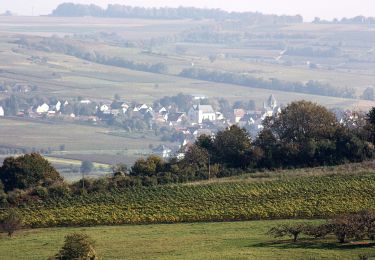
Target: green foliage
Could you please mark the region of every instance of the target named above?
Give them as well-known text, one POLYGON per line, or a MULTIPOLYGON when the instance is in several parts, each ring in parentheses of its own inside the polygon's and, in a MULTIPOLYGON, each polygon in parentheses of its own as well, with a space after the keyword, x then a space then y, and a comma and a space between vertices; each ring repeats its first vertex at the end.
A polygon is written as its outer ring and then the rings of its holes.
POLYGON ((250 135, 244 130, 235 125, 226 130, 218 132, 213 143, 213 156, 216 162, 224 164, 228 167, 239 168, 245 168, 249 166, 251 154, 251 147, 252 147, 250 135))
POLYGON ((78 233, 73 233, 66 236, 64 244, 60 251, 55 257, 50 259, 71 260, 94 260, 99 259, 94 248, 95 241, 87 235, 78 233))
POLYGON ((135 162, 131 170, 131 175, 134 176, 146 176, 151 177, 156 175, 157 173, 162 171, 165 163, 160 157, 156 156, 150 156, 146 159, 140 159, 135 162))
POLYGON ((9 235, 7 236, 12 236, 14 232, 22 228, 22 218, 20 214, 14 210, 10 210, 8 214, 2 219, 0 223, 0 227, 1 231, 5 232, 9 235))
POLYGON ((0 207, 4 207, 7 206, 8 203, 7 198, 8 197, 4 190, 4 187, 1 181, 0 182, 0 207))
POLYGON ((263 167, 305 167, 321 165, 331 165, 349 162, 361 161, 373 157, 374 147, 372 146, 363 126, 358 126, 358 129, 352 129, 344 125, 339 124, 334 114, 324 107, 308 101, 298 101, 290 104, 283 109, 279 115, 267 118, 264 123, 265 128, 262 131, 255 142, 255 146, 261 149, 259 154, 261 157, 258 162, 258 166, 263 167))
POLYGON ((57 181, 61 181, 62 177, 50 163, 40 155, 35 153, 34 153, 16 157, 9 157, 4 160, 3 165, 0 169, 0 179, 4 185, 4 191, 10 191, 17 188, 20 189, 25 189, 35 187, 41 185, 48 186, 57 181))
MULTIPOLYGON (((351 212, 356 212, 367 209, 375 209, 375 177, 371 175, 365 176, 352 176, 340 176, 297 178, 287 180, 259 183, 228 183, 205 185, 180 185, 119 189, 113 188, 111 192, 98 192, 79 195, 71 195, 47 200, 43 202, 36 202, 16 210, 24 217, 25 226, 36 227, 89 225, 159 223, 193 222, 206 221, 224 221, 269 219, 330 217, 334 215, 351 212)), ((1 217, 5 212, 0 212, 1 217)))
POLYGON ((297 242, 297 240, 300 234, 304 232, 306 228, 306 225, 302 223, 301 224, 291 225, 282 225, 275 227, 271 228, 268 232, 268 234, 273 236, 276 238, 287 236, 289 236, 293 237, 293 242, 297 242))
POLYGON ((293 236, 293 241, 296 242, 300 234, 304 234, 316 238, 322 238, 330 234, 335 235, 339 243, 347 242, 352 240, 375 239, 374 235, 375 227, 375 211, 362 211, 358 213, 346 214, 340 214, 328 221, 327 223, 319 225, 311 225, 303 223, 292 225, 281 225, 271 228, 267 233, 275 237, 293 236))

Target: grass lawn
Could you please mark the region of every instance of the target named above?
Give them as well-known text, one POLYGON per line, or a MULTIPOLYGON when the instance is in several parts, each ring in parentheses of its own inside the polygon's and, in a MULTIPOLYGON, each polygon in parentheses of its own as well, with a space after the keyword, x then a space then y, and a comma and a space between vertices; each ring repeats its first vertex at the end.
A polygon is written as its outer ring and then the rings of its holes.
POLYGON ((300 242, 293 243, 289 240, 280 240, 274 239, 265 234, 269 228, 281 223, 298 221, 254 221, 250 222, 208 223, 157 225, 100 227, 78 228, 60 228, 27 230, 17 233, 13 238, 9 238, 4 235, 0 237, 0 259, 45 259, 57 252, 62 245, 65 234, 73 232, 83 232, 94 238, 97 243, 96 250, 102 259, 341 259, 359 259, 359 255, 366 255, 370 257, 375 257, 375 247, 346 244, 342 245, 335 243, 335 238, 329 238, 325 241, 315 241, 302 238, 300 242))

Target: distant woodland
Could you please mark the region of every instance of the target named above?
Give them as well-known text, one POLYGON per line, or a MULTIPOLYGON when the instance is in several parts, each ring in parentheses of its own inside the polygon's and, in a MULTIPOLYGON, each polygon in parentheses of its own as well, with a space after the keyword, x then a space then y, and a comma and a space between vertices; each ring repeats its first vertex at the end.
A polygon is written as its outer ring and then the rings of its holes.
POLYGON ((293 16, 281 15, 283 16, 271 15, 266 15, 256 12, 229 12, 218 9, 203 9, 191 7, 184 7, 172 8, 168 7, 158 8, 152 8, 136 7, 114 4, 116 5, 108 5, 107 10, 95 5, 88 5, 68 3, 64 3, 60 5, 53 11, 52 16, 79 17, 85 16, 102 17, 125 18, 160 19, 207 19, 224 20, 228 19, 239 20, 245 20, 260 23, 275 23, 279 24, 288 23, 303 23, 303 18, 299 15, 293 16))

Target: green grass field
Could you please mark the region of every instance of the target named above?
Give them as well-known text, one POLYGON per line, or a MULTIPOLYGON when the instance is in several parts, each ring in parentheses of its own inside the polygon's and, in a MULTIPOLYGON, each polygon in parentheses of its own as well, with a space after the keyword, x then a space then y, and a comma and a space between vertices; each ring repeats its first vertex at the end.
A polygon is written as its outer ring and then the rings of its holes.
MULTIPOLYGON (((278 259, 282 260, 299 259, 335 259, 346 260, 359 259, 359 255, 364 255, 375 258, 375 248, 364 245, 345 244, 341 245, 336 243, 334 237, 318 241, 303 239, 295 244, 286 238, 282 240, 272 238, 265 234, 270 228, 281 223, 295 223, 299 221, 254 221, 252 222, 202 223, 188 224, 152 225, 129 226, 93 227, 40 229, 20 231, 13 238, 9 238, 4 235, 0 237, 0 259, 8 260, 15 259, 44 259, 58 252, 62 245, 65 235, 74 232, 78 232, 87 234, 95 239, 97 243, 96 249, 101 259, 268 259, 278 259)), ((309 221, 315 223, 321 221, 309 221)))

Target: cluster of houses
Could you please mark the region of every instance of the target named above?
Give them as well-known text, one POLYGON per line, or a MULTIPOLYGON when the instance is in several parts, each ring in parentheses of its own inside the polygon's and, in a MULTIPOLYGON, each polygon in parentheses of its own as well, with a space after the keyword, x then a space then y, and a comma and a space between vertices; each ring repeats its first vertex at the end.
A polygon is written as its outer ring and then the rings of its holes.
MULTIPOLYGON (((212 105, 200 104, 201 98, 195 100, 197 104, 192 105, 187 111, 176 112, 176 109, 171 107, 155 107, 144 104, 133 104, 126 102, 116 100, 112 102, 98 102, 85 99, 75 101, 75 105, 86 106, 94 107, 93 114, 87 115, 76 115, 73 110, 65 109, 69 106, 72 106, 72 101, 64 101, 44 102, 31 108, 22 115, 37 118, 46 117, 50 118, 57 117, 64 117, 73 120, 89 120, 93 122, 103 122, 110 118, 115 118, 125 114, 145 121, 150 129, 154 125, 165 126, 183 135, 184 139, 178 147, 171 148, 164 145, 154 149, 154 152, 165 158, 167 158, 177 150, 193 142, 201 135, 205 135, 214 136, 216 132, 234 124, 253 130, 255 134, 262 129, 262 122, 267 116, 271 116, 280 112, 280 107, 275 97, 272 95, 265 101, 262 109, 254 110, 248 110, 241 108, 234 109, 226 118, 221 111, 216 111, 212 105)), ((0 116, 4 116, 5 112, 3 107, 0 106, 0 116)))

